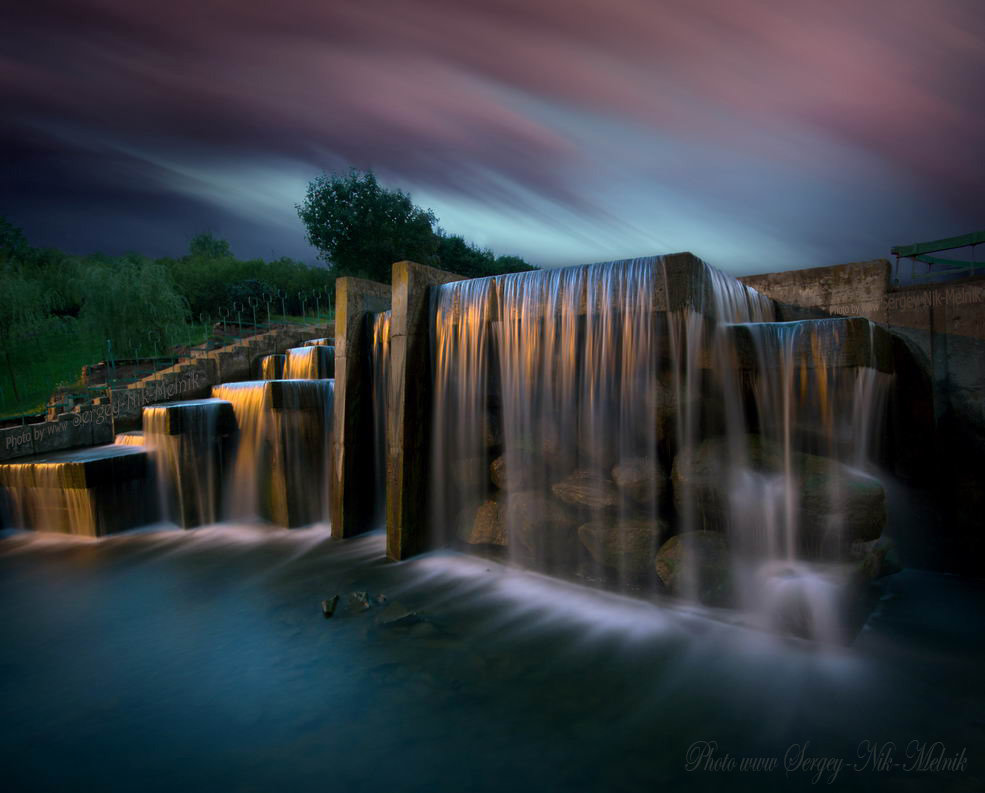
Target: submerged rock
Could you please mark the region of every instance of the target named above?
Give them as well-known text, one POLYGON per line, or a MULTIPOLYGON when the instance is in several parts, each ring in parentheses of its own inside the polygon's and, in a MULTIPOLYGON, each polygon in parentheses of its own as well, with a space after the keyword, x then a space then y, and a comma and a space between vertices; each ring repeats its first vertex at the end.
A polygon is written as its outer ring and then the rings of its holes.
POLYGON ((665 490, 666 480, 659 464, 655 459, 647 457, 623 458, 612 468, 611 475, 616 487, 630 499, 639 504, 647 506, 653 506, 659 503, 665 490))
MULTIPOLYGON (((884 489, 877 479, 834 459, 793 451, 790 456, 791 484, 797 505, 796 517, 800 543, 797 552, 805 557, 844 559, 852 542, 873 540, 879 537, 886 523, 886 505, 884 489)), ((747 436, 742 443, 746 466, 741 470, 729 468, 730 451, 728 438, 715 438, 679 453, 674 462, 672 474, 674 504, 679 514, 693 514, 695 530, 729 530, 740 520, 756 519, 748 510, 737 510, 730 500, 730 489, 735 483, 729 476, 744 473, 752 476, 774 477, 781 485, 786 463, 782 448, 757 436, 747 436)))
POLYGON ((697 600, 708 605, 722 606, 728 605, 731 599, 731 574, 729 553, 726 539, 721 533, 709 531, 690 531, 672 537, 661 546, 654 561, 657 575, 668 590, 677 597, 697 600))
POLYGON ((566 503, 581 507, 596 509, 616 506, 620 502, 619 493, 614 482, 586 469, 579 469, 561 481, 552 485, 551 490, 560 499, 566 503))
POLYGON ((594 559, 601 565, 624 573, 633 577, 640 577, 649 572, 661 540, 667 533, 667 525, 659 519, 646 520, 628 520, 613 522, 596 521, 583 524, 578 529, 578 537, 594 559))
POLYGON ((485 457, 470 457, 455 462, 449 466, 452 478, 456 485, 463 493, 470 494, 480 492, 487 487, 488 468, 485 457))
POLYGON ((359 613, 368 610, 370 607, 368 593, 364 591, 350 592, 348 598, 348 606, 349 610, 355 613, 359 613))
POLYGON ((526 490, 508 494, 501 508, 505 523, 521 550, 534 557, 542 558, 554 551, 562 551, 575 544, 574 531, 577 524, 575 517, 562 505, 538 491, 526 490))
POLYGON ((530 486, 530 482, 537 475, 538 462, 533 455, 521 452, 498 456, 490 463, 489 470, 491 480, 499 489, 507 491, 514 490, 519 490, 530 486))
POLYGON ((411 626, 420 621, 419 617, 416 613, 411 611, 398 601, 392 601, 383 610, 376 619, 381 626, 396 627, 411 626))

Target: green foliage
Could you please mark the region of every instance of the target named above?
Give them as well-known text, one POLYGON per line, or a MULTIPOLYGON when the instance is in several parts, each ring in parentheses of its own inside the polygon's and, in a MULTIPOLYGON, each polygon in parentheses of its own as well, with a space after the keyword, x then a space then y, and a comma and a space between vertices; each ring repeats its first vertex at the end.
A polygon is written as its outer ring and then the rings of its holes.
POLYGON ((389 190, 381 186, 371 171, 363 173, 353 170, 347 175, 321 175, 309 183, 304 200, 296 209, 307 230, 307 239, 319 252, 320 257, 330 263, 337 274, 358 276, 389 282, 392 263, 405 259, 430 263, 437 247, 437 240, 432 228, 436 220, 434 212, 413 205, 409 195, 399 190, 389 190))
POLYGON ((21 229, 12 225, 6 218, 0 216, 0 265, 19 260, 30 249, 21 229))
POLYGON ((518 256, 502 256, 497 258, 489 248, 483 250, 456 235, 448 236, 440 233, 435 265, 448 271, 471 278, 482 277, 511 272, 529 271, 535 269, 518 256))
POLYGON ((161 355, 173 345, 183 333, 189 317, 186 302, 177 291, 166 268, 162 265, 132 254, 107 264, 90 263, 82 273, 82 322, 102 339, 110 340, 115 357, 135 357, 139 355, 161 355))
POLYGON ((11 360, 11 351, 23 338, 28 331, 45 317, 47 307, 44 299, 44 295, 38 284, 30 281, 12 268, 4 267, 0 270, 0 295, 4 296, 0 302, 0 350, 3 354, 8 368, 12 391, 15 398, 19 398, 16 376, 11 360))
POLYGON ((214 260, 227 258, 232 259, 232 254, 231 247, 227 241, 217 238, 212 233, 205 233, 194 236, 190 243, 189 252, 192 257, 198 257, 204 259, 214 260))
POLYGON ((200 322, 206 317, 217 322, 222 309, 229 311, 233 320, 238 307, 244 321, 252 321, 251 298, 257 303, 257 321, 266 321, 266 304, 269 297, 272 313, 301 314, 302 296, 308 306, 315 307, 311 292, 316 289, 319 294, 319 306, 327 306, 326 290, 334 297, 334 274, 323 268, 316 268, 286 257, 271 261, 235 259, 228 243, 208 235, 200 235, 192 240, 188 254, 180 259, 159 260, 168 270, 179 292, 188 303, 193 321, 200 322))
POLYGON ((517 256, 496 257, 489 249, 481 250, 458 236, 448 236, 434 227, 438 219, 431 210, 416 206, 407 193, 382 187, 372 171, 361 172, 353 169, 346 175, 324 174, 309 182, 304 200, 296 209, 307 230, 307 239, 319 252, 319 256, 330 264, 335 274, 364 277, 383 282, 390 282, 392 263, 406 259, 432 265, 470 277, 476 277, 534 269, 517 256))

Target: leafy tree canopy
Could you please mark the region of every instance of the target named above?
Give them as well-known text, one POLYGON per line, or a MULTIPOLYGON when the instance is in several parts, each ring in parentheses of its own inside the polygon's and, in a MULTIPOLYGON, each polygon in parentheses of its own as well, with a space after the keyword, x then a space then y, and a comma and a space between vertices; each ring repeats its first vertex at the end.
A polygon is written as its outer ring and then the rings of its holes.
POLYGON ((381 186, 372 171, 363 173, 353 170, 347 175, 322 175, 310 182, 303 202, 295 207, 307 230, 307 239, 319 252, 319 257, 330 263, 338 274, 357 275, 379 281, 389 281, 391 264, 404 258, 430 264, 437 246, 437 239, 432 228, 436 221, 435 213, 413 205, 409 195, 399 190, 389 190, 381 186))
POLYGON ((517 256, 497 257, 490 250, 481 250, 458 236, 448 236, 434 226, 438 220, 432 211, 414 205, 409 194, 381 186, 372 171, 363 172, 353 169, 346 175, 324 174, 309 182, 304 200, 295 207, 307 230, 307 238, 337 275, 354 275, 384 282, 390 282, 392 263, 408 259, 472 277, 534 269, 517 256))

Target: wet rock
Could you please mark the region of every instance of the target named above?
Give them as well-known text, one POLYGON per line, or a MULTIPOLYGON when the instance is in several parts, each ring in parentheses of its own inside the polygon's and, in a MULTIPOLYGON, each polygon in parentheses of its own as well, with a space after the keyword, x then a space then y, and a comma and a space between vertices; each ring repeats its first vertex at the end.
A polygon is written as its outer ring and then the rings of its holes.
POLYGON ((360 613, 370 608, 368 593, 364 591, 358 591, 356 592, 350 592, 348 596, 348 609, 354 613, 360 613))
POLYGON ((859 565, 850 563, 792 564, 777 562, 768 565, 758 572, 759 609, 768 620, 768 625, 775 631, 825 643, 847 644, 860 630, 871 607, 870 599, 867 595, 868 580, 863 574, 859 565))
POLYGON ((603 477, 590 470, 582 469, 576 471, 561 481, 552 485, 551 490, 560 499, 566 503, 580 507, 585 507, 591 509, 598 509, 616 506, 619 502, 619 493, 613 481, 603 477))
POLYGON ((618 489, 634 502, 646 506, 655 506, 662 498, 666 488, 666 480, 663 472, 659 464, 655 459, 647 457, 623 458, 613 467, 611 473, 613 481, 618 489))
POLYGON ((570 550, 576 542, 575 536, 576 518, 564 506, 539 491, 527 490, 508 494, 502 506, 502 518, 519 546, 518 550, 526 553, 529 558, 544 558, 558 555, 566 549, 570 550))
POLYGON ((708 531, 691 531, 672 537, 661 546, 654 561, 657 575, 668 591, 680 598, 697 600, 708 605, 721 606, 728 605, 731 599, 731 575, 729 554, 725 538, 721 533, 708 531))
POLYGON ((507 545, 507 531, 502 519, 500 504, 495 500, 488 500, 479 506, 466 540, 469 544, 487 544, 503 546, 507 545))
POLYGON ((453 480, 460 491, 466 494, 480 493, 487 488, 488 472, 486 457, 472 457, 456 461, 449 466, 453 480))
POLYGON ((339 596, 337 594, 321 602, 321 607, 324 617, 327 619, 331 618, 334 614, 339 602, 339 596))
POLYGON ((578 538, 599 565, 622 572, 631 577, 638 578, 649 572, 661 540, 669 532, 666 524, 658 519, 648 520, 628 520, 613 522, 596 521, 583 524, 578 529, 578 538))
POLYGON ((502 455, 494 459, 489 466, 490 477, 493 483, 499 488, 506 491, 519 490, 529 486, 532 479, 537 475, 539 467, 537 459, 532 454, 525 451, 520 451, 507 455, 502 455))
MULTIPOLYGON (((872 476, 832 459, 794 451, 790 457, 790 468, 798 505, 796 518, 800 537, 799 554, 809 558, 844 559, 853 542, 874 540, 879 537, 886 523, 885 493, 880 482, 872 476)), ((693 514, 695 530, 727 530, 736 525, 737 520, 750 518, 746 511, 733 509, 730 503, 729 474, 730 447, 726 438, 715 438, 677 454, 672 470, 673 500, 679 515, 693 514)), ((746 474, 773 477, 784 475, 785 463, 782 448, 757 436, 747 436, 742 442, 746 456, 746 474)))
POLYGON ((872 541, 854 543, 851 550, 851 555, 856 564, 857 575, 864 580, 873 580, 902 571, 894 541, 886 536, 872 541))
POLYGON ((377 621, 381 626, 392 627, 401 627, 410 626, 420 622, 420 618, 416 613, 411 611, 398 601, 391 601, 378 616, 377 621))

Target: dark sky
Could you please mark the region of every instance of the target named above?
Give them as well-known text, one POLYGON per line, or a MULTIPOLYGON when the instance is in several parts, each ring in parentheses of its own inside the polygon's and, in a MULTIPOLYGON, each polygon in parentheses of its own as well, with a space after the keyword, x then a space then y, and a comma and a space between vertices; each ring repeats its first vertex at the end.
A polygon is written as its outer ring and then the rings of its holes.
POLYGON ((0 28, 3 163, 0 212, 25 229, 32 244, 85 252, 179 254, 199 230, 226 236, 240 256, 290 255, 314 261, 293 208, 309 179, 324 170, 373 167, 386 184, 409 190, 417 203, 434 208, 446 230, 544 266, 688 249, 737 275, 885 256, 891 246, 985 228, 985 6, 981 0, 607 0, 172 0, 155 4, 136 0, 26 1, 7 5, 0 28))

